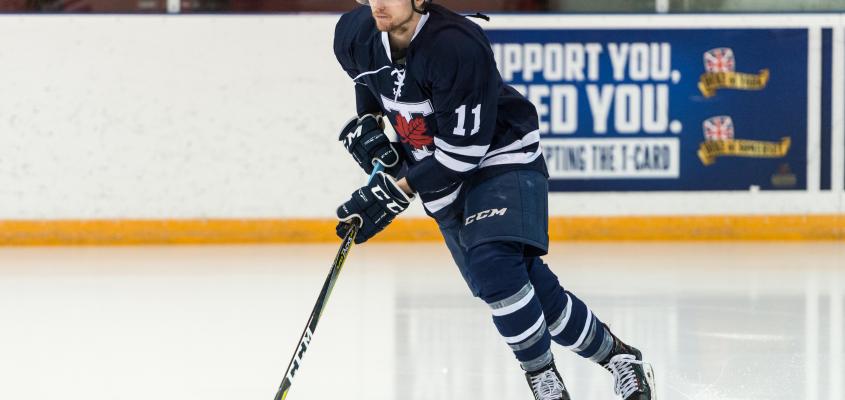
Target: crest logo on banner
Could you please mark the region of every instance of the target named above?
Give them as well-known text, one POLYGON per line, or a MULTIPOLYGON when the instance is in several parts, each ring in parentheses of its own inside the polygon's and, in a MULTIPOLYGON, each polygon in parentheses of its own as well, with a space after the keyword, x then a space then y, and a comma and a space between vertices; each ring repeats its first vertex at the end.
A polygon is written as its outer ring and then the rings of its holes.
POLYGON ((705 73, 701 75, 698 86, 703 96, 708 98, 716 95, 717 89, 761 90, 765 88, 770 77, 770 73, 768 69, 761 69, 758 74, 742 73, 736 72, 736 60, 732 49, 724 47, 712 49, 704 53, 704 61, 705 73))
POLYGON ((780 142, 772 142, 748 140, 736 140, 734 126, 731 116, 715 116, 703 121, 703 127, 705 142, 700 144, 698 155, 702 163, 706 166, 712 165, 719 156, 729 156, 759 158, 781 158, 787 156, 792 140, 788 137, 783 137, 780 142))
POLYGON ((715 116, 704 121, 703 126, 705 138, 709 141, 720 140, 734 140, 734 127, 732 119, 730 116, 715 116))

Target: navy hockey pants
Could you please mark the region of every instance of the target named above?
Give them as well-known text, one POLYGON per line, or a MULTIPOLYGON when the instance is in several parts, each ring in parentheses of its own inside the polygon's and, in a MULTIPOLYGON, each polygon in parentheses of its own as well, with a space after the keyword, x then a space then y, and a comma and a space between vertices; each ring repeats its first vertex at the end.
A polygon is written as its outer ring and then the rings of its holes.
POLYGON ((440 222, 440 228, 449 249, 473 295, 485 301, 491 309, 494 324, 526 371, 538 370, 553 360, 550 346, 551 340, 597 362, 603 360, 611 350, 612 341, 601 322, 581 300, 561 286, 557 277, 539 257, 547 251, 548 195, 546 176, 534 171, 512 171, 469 186, 461 198, 464 215, 449 221, 440 222))

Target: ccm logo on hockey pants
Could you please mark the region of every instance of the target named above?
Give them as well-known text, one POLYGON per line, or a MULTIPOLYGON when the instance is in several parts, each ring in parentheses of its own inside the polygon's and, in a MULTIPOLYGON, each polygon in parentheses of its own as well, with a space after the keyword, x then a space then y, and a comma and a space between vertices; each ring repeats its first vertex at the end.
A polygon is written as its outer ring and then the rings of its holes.
POLYGON ((490 217, 499 216, 504 216, 508 209, 503 207, 502 209, 496 209, 486 210, 479 213, 466 218, 465 225, 466 227, 474 222, 490 217))

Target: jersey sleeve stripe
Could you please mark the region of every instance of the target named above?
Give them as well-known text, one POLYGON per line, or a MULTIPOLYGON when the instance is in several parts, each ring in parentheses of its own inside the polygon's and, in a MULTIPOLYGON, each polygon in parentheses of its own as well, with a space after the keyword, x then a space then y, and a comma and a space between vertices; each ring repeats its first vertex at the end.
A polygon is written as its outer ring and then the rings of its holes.
POLYGON ((452 204, 458 197, 463 185, 461 184, 452 192, 438 199, 423 203, 424 207, 431 213, 435 213, 452 204))
POLYGON ((478 168, 482 168, 496 165, 509 164, 528 164, 532 162, 542 155, 542 147, 538 146, 534 152, 510 153, 504 154, 484 159, 480 164, 478 168))
POLYGON ((540 142, 540 134, 538 129, 527 134, 521 139, 515 141, 508 145, 489 152, 486 154, 485 158, 489 158, 498 154, 516 150, 521 149, 530 145, 540 142))
POLYGON ((457 160, 451 157, 441 150, 437 149, 434 153, 434 156, 437 161, 444 166, 454 171, 462 173, 467 172, 477 167, 477 165, 457 160))
POLYGON ((434 143, 437 148, 452 153, 467 156, 481 157, 485 155, 490 146, 473 145, 467 146, 455 146, 448 143, 441 138, 435 137, 434 139, 434 143))

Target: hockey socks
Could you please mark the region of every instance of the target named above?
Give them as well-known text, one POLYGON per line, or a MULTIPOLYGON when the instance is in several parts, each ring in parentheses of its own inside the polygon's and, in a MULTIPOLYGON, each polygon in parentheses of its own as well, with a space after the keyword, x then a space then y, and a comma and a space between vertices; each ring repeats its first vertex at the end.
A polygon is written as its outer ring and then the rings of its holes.
POLYGON ((526 259, 530 280, 536 290, 536 294, 542 305, 543 311, 547 318, 548 329, 554 341, 584 357, 598 362, 607 357, 613 345, 613 339, 602 323, 584 303, 574 294, 561 287, 557 277, 539 257, 526 259))
POLYGON ((539 257, 524 257, 522 245, 506 242, 492 242, 479 245, 469 250, 466 276, 474 293, 490 306, 495 326, 513 352, 525 371, 535 371, 549 364, 553 358, 549 347, 552 340, 586 358, 598 362, 607 358, 613 347, 613 338, 604 325, 578 297, 561 287, 557 277, 539 257))
POLYGON ((548 325, 554 341, 581 356, 597 363, 607 358, 613 348, 614 340, 603 324, 581 300, 572 293, 567 291, 565 295, 566 300, 564 308, 557 318, 548 325))
POLYGON ((469 284, 477 296, 487 303, 491 310, 493 321, 497 329, 520 362, 525 371, 535 371, 547 366, 553 359, 550 349, 551 339, 541 303, 536 294, 535 289, 530 281, 521 244, 504 242, 492 242, 479 245, 469 250, 467 272, 469 284))
POLYGON ((528 283, 517 292, 501 300, 488 303, 492 311, 494 324, 526 371, 535 371, 551 363, 553 358, 550 349, 551 337, 549 333, 539 300, 536 298, 533 286, 528 283))

